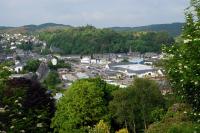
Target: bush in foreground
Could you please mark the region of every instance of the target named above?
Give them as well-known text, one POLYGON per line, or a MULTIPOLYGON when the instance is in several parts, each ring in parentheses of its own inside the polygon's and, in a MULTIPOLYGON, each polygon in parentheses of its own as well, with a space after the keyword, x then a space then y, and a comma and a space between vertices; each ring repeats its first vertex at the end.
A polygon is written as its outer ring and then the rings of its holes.
POLYGON ((50 131, 50 127, 51 117, 53 117, 54 113, 54 102, 49 94, 46 93, 46 89, 42 87, 41 86, 38 82, 21 78, 19 79, 14 79, 6 81, 5 85, 2 89, 1 87, 0 96, 0 109, 1 107, 0 116, 0 130, 8 132, 33 132, 42 133, 50 131))

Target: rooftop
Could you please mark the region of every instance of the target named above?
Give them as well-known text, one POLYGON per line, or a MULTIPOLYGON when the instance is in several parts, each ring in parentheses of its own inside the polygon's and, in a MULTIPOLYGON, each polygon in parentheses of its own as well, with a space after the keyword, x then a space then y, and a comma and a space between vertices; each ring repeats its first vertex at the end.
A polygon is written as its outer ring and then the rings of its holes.
POLYGON ((131 64, 127 65, 117 65, 112 67, 122 68, 134 71, 138 71, 147 70, 151 70, 155 69, 151 66, 139 64, 131 64))

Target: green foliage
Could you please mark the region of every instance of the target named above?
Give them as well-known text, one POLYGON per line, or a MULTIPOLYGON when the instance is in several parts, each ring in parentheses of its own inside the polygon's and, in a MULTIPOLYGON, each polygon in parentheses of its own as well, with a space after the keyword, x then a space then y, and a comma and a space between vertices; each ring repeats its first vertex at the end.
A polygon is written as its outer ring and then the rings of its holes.
POLYGON ((164 44, 168 45, 174 42, 173 38, 171 37, 167 34, 163 32, 156 33, 152 32, 143 34, 130 32, 125 32, 119 33, 109 29, 97 29, 91 26, 85 26, 87 27, 71 28, 64 30, 59 30, 56 32, 44 32, 40 33, 40 38, 41 40, 45 40, 49 44, 48 48, 49 47, 51 46, 60 48, 64 54, 83 54, 104 53, 108 53, 112 52, 117 53, 124 52, 128 52, 130 47, 131 47, 133 51, 146 52, 160 52, 161 48, 161 45, 164 44))
POLYGON ((169 94, 167 94, 164 96, 165 102, 165 108, 167 109, 176 103, 180 103, 181 101, 182 100, 178 98, 180 97, 178 97, 173 93, 169 94))
POLYGON ((127 129, 125 128, 123 129, 121 129, 115 133, 129 133, 127 129))
POLYGON ((46 94, 46 90, 40 86, 39 82, 23 79, 15 79, 11 80, 7 80, 5 84, 0 92, 0 109, 4 111, 0 111, 0 129, 1 131, 5 131, 10 133, 17 132, 34 132, 41 133, 50 131, 50 120, 54 113, 54 102, 51 98, 50 95, 46 94))
POLYGON ((175 124, 171 127, 169 128, 168 133, 195 133, 196 131, 196 133, 200 132, 200 126, 198 124, 190 123, 183 123, 179 124, 175 124))
POLYGON ((25 44, 21 44, 17 46, 18 48, 26 51, 32 50, 33 48, 32 44, 28 44, 24 43, 25 44))
POLYGON ((0 66, 0 80, 4 80, 8 78, 11 74, 12 73, 8 70, 10 69, 2 66, 0 66))
POLYGON ((151 125, 150 126, 148 130, 146 130, 146 133, 191 133, 196 132, 196 133, 200 132, 200 125, 191 121, 189 115, 188 117, 188 112, 190 112, 191 108, 188 106, 184 104, 174 104, 173 106, 169 108, 167 113, 160 122, 155 123, 151 125))
POLYGON ((52 70, 56 70, 60 68, 66 68, 70 70, 71 70, 71 64, 70 63, 66 63, 62 60, 58 60, 57 65, 53 65, 52 62, 48 62, 48 67, 52 70))
POLYGON ((100 121, 94 128, 89 131, 89 133, 110 133, 110 129, 108 125, 106 123, 105 124, 103 120, 100 120, 100 121))
POLYGON ((158 122, 161 121, 166 113, 166 111, 162 108, 158 108, 154 110, 151 112, 151 118, 154 122, 158 122))
MULTIPOLYGON (((175 93, 184 101, 192 105, 194 111, 198 113, 199 112, 200 112, 200 78, 200 59, 199 61, 200 55, 200 23, 200 1, 198 0, 192 0, 191 5, 186 12, 186 20, 187 22, 184 28, 184 31, 182 35, 183 40, 181 44, 178 43, 168 49, 165 49, 166 54, 167 54, 165 62, 165 66, 166 72, 173 88, 175 93)), ((200 121, 200 117, 196 118, 200 121)))
POLYGON ((14 62, 12 61, 4 61, 3 63, 2 61, 0 65, 2 66, 5 66, 10 67, 14 65, 14 62))
POLYGON ((15 63, 8 61, 6 61, 0 64, 0 81, 8 79, 8 77, 12 74, 11 69, 10 67, 15 63))
POLYGON ((25 71, 32 72, 36 72, 36 71, 38 68, 40 64, 40 61, 39 60, 35 60, 31 59, 32 60, 28 60, 26 63, 26 66, 24 68, 25 71))
POLYGON ((61 82, 58 74, 56 71, 53 71, 49 72, 49 73, 45 80, 44 79, 44 83, 48 88, 49 89, 55 90, 57 85, 61 82))
POLYGON ((156 108, 163 107, 164 105, 164 101, 162 96, 156 83, 150 80, 146 79, 135 79, 132 85, 126 89, 122 89, 118 90, 113 93, 114 98, 110 103, 109 107, 113 118, 119 125, 119 127, 127 127, 129 131, 134 132, 136 132, 136 130, 140 130, 146 128, 153 120, 151 116, 151 112, 155 110, 156 108))
MULTIPOLYGON (((135 100, 134 102, 129 95, 130 95, 130 90, 124 89, 120 89, 113 92, 113 100, 109 103, 109 107, 111 114, 112 117, 116 123, 118 123, 119 126, 117 127, 124 127, 128 126, 129 128, 134 130, 135 126, 134 122, 136 117, 134 111, 137 109, 136 106, 135 100)), ((132 96, 134 97, 133 94, 132 96)), ((139 114, 138 115, 139 117, 139 114)))
POLYGON ((184 24, 185 23, 174 23, 170 24, 158 24, 146 26, 136 27, 113 27, 112 29, 115 31, 122 32, 126 31, 133 32, 148 32, 152 31, 157 32, 162 32, 164 31, 168 33, 172 36, 179 36, 181 33, 182 28, 184 24))
POLYGON ((64 96, 59 101, 57 105, 57 110, 55 116, 52 120, 52 128, 53 126, 55 132, 63 132, 72 133, 76 132, 80 133, 84 132, 89 131, 89 128, 94 126, 95 124, 101 120, 109 121, 110 118, 107 107, 109 100, 110 96, 110 92, 113 88, 110 89, 110 86, 109 86, 103 81, 99 79, 86 79, 77 81, 65 92, 64 96))

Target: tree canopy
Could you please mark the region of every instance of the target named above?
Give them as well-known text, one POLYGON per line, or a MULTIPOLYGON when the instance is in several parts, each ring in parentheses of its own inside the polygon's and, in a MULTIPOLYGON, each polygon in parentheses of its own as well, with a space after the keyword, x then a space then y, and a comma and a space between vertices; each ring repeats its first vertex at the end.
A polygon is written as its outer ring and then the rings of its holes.
MULTIPOLYGON (((198 0, 191 0, 191 4, 190 6, 186 11, 186 24, 183 31, 182 36, 183 41, 177 43, 170 48, 165 48, 166 56, 165 65, 165 69, 174 91, 182 100, 192 105, 194 111, 196 112, 200 112, 200 75, 200 59, 199 61, 200 55, 200 5, 200 1, 198 0)), ((200 122, 200 117, 196 117, 197 118, 200 122)))
POLYGON ((146 130, 146 133, 191 133, 196 132, 196 133, 200 132, 200 126, 198 123, 194 123, 190 118, 186 112, 188 112, 192 109, 185 104, 181 104, 177 103, 179 104, 175 104, 169 108, 166 114, 161 121, 160 121, 149 126, 148 130, 146 130))
POLYGON ((32 60, 28 60, 26 63, 26 66, 24 67, 25 71, 32 72, 36 72, 36 71, 38 68, 40 64, 40 61, 39 60, 35 60, 31 59, 32 60))
POLYGON ((128 128, 129 131, 134 132, 139 131, 143 129, 147 129, 148 125, 153 122, 152 118, 151 117, 151 112, 157 108, 163 108, 164 106, 164 101, 162 96, 156 83, 150 80, 144 79, 135 79, 132 85, 126 89, 120 89, 113 92, 114 99, 110 102, 109 107, 111 114, 111 115, 114 120, 119 126, 121 128, 128 128))
POLYGON ((103 81, 99 79, 83 79, 85 80, 80 80, 75 82, 65 93, 63 98, 60 99, 57 105, 57 110, 55 114, 55 116, 52 120, 52 126, 55 130, 53 131, 62 133, 66 132, 70 133, 79 132, 79 133, 89 131, 90 127, 92 127, 101 120, 109 121, 110 118, 107 107, 110 97, 112 89, 113 89, 117 88, 109 85, 108 85, 103 81))
POLYGON ((57 72, 58 71, 51 71, 51 73, 50 71, 48 75, 45 79, 44 81, 45 87, 46 85, 48 89, 54 89, 52 90, 56 89, 56 84, 57 86, 60 82, 61 84, 61 81, 57 72))
POLYGON ((58 60, 57 64, 55 65, 52 64, 52 62, 48 62, 48 67, 52 70, 56 70, 60 68, 66 68, 70 70, 71 70, 72 67, 70 63, 66 63, 62 60, 58 60))
POLYGON ((108 29, 97 29, 91 26, 85 26, 87 27, 69 28, 65 30, 60 30, 52 32, 41 32, 40 35, 40 39, 45 41, 49 44, 48 48, 53 47, 61 48, 59 49, 63 52, 60 53, 69 54, 83 54, 104 53, 125 53, 129 52, 130 47, 132 51, 141 52, 160 52, 162 44, 170 45, 170 44, 174 42, 174 39, 164 32, 143 32, 139 33, 129 32, 116 32, 112 30, 108 29))

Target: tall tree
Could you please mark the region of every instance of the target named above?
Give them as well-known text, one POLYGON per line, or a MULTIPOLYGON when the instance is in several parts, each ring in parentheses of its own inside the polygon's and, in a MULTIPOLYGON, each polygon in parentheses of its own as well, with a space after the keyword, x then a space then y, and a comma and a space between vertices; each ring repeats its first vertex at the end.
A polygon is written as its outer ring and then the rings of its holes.
POLYGON ((129 131, 134 132, 138 131, 136 130, 146 129, 148 125, 152 122, 151 117, 151 113, 155 108, 164 106, 164 103, 163 98, 156 83, 150 80, 146 79, 135 79, 132 85, 126 89, 122 89, 118 90, 113 93, 114 98, 110 103, 109 107, 113 118, 120 126, 120 129, 124 127, 129 129, 129 131))
POLYGON ((24 69, 29 72, 36 72, 36 71, 38 68, 40 64, 40 61, 39 60, 35 60, 31 59, 32 60, 28 60, 26 63, 26 65, 24 69))
MULTIPOLYGON (((199 61, 200 55, 200 4, 200 0, 191 0, 191 4, 190 6, 186 11, 186 22, 182 35, 183 41, 179 43, 177 43, 170 48, 169 49, 165 49, 166 55, 165 69, 174 91, 182 100, 192 105, 194 111, 196 112, 200 112, 200 75, 200 59, 199 61)), ((198 118, 199 120, 200 122, 200 118, 198 118)))
POLYGON ((56 89, 56 87, 60 82, 61 84, 61 81, 57 72, 58 71, 51 71, 48 75, 44 81, 44 83, 48 88, 49 89, 53 89, 51 90, 56 89))
POLYGON ((101 120, 109 121, 110 118, 109 115, 107 107, 109 99, 110 99, 110 92, 113 88, 108 85, 103 81, 99 79, 83 79, 85 80, 80 80, 75 82, 65 93, 63 98, 61 98, 57 105, 57 110, 55 116, 52 120, 52 126, 55 130, 55 132, 63 132, 72 133, 77 132, 81 133, 84 132, 89 131, 89 127, 93 127, 95 124, 101 120))
POLYGON ((101 121, 96 125, 95 126, 95 127, 90 130, 89 133, 110 133, 110 128, 107 124, 107 122, 106 124, 103 120, 99 120, 101 121))

